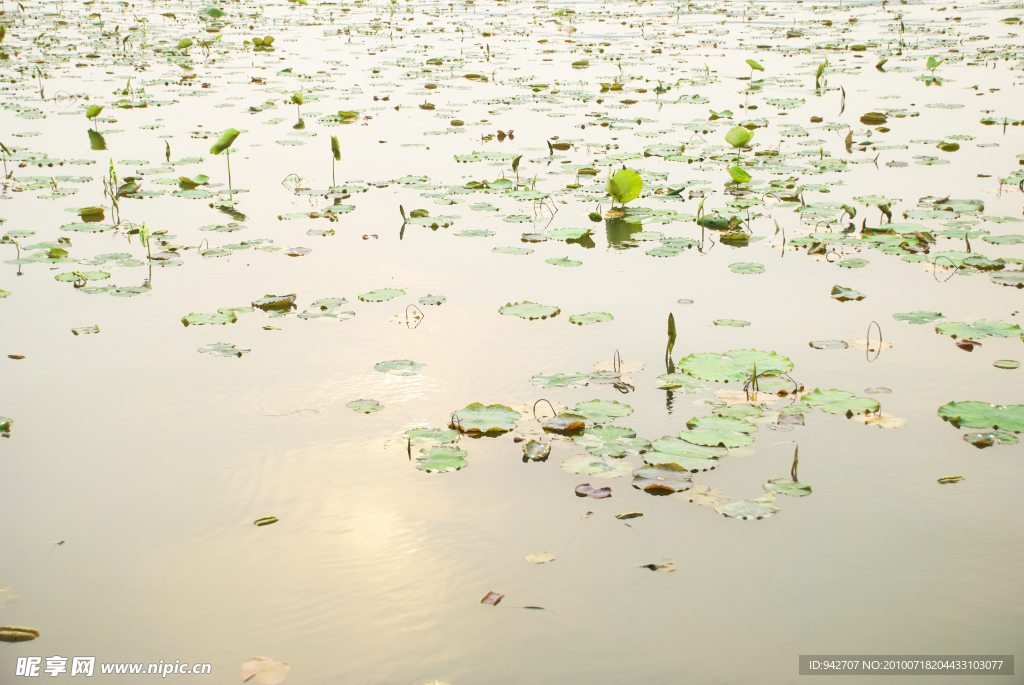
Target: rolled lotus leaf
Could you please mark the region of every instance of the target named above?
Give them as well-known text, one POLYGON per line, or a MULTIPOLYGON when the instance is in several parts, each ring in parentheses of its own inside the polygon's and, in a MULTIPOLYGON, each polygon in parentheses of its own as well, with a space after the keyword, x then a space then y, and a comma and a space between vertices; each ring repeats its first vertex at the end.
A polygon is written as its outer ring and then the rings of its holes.
POLYGON ((233 128, 228 128, 221 136, 214 145, 210 148, 210 152, 215 155, 218 155, 226 150, 232 145, 236 138, 240 135, 239 131, 233 128))
POLYGON ((263 39, 263 45, 268 47, 272 45, 274 43, 275 39, 274 37, 270 36, 265 36, 263 39))
POLYGON ((295 104, 300 105, 304 104, 304 99, 303 94, 301 92, 291 95, 291 102, 295 104))
POLYGON ((39 635, 39 631, 31 628, 16 626, 0 626, 0 641, 9 642, 18 642, 34 640, 39 635))
POLYGON ((333 156, 336 161, 340 161, 341 157, 340 143, 337 136, 331 136, 331 148, 333 156))
POLYGON ((725 141, 735 148, 746 147, 754 136, 753 132, 748 130, 741 126, 736 126, 726 133, 725 141))
POLYGON ((188 38, 184 38, 179 41, 178 49, 186 49, 193 45, 193 41, 188 38))
POLYGON ((102 111, 104 107, 100 105, 92 105, 86 110, 86 115, 88 119, 93 119, 97 117, 102 111))

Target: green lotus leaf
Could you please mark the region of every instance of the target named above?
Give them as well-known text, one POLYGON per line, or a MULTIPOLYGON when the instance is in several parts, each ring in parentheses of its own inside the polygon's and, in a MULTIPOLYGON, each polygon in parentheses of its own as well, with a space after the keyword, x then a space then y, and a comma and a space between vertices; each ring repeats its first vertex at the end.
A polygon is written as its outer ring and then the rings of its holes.
POLYGON ((929 323, 938 319, 944 318, 943 314, 937 312, 919 311, 893 314, 893 318, 897 320, 904 321, 914 324, 920 324, 929 323))
POLYGON ((457 429, 464 433, 501 433, 513 430, 515 426, 515 422, 521 417, 520 413, 504 405, 499 404, 487 405, 476 402, 468 405, 463 409, 455 412, 449 428, 457 429))
POLYGON ((233 311, 226 313, 219 312, 215 314, 190 313, 189 315, 182 317, 181 321, 186 327, 190 325, 224 324, 237 322, 237 318, 234 312, 233 311))
POLYGON ((745 520, 750 519, 760 519, 769 517, 777 513, 779 509, 772 505, 762 501, 754 500, 741 500, 743 501, 720 504, 714 507, 716 512, 720 513, 727 517, 736 518, 745 520))
POLYGON ((592 420, 598 424, 603 424, 612 422, 617 418, 628 416, 633 413, 633 408, 628 405, 612 400, 593 400, 579 403, 575 406, 574 411, 592 420))
POLYGON ((746 434, 737 432, 717 430, 690 430, 679 432, 678 437, 693 444, 712 447, 717 446, 728 448, 738 448, 752 443, 754 438, 746 434))
POLYGON ((349 402, 345 406, 357 412, 368 414, 382 410, 384 407, 375 400, 360 399, 355 401, 349 402))
POLYGON ((990 277, 991 281, 998 284, 1013 287, 1024 288, 1024 272, 1011 272, 1009 273, 1005 273, 995 274, 990 277))
POLYGON ((1020 441, 1013 434, 1002 431, 992 431, 994 432, 975 433, 971 433, 963 435, 963 440, 970 443, 979 448, 983 448, 991 446, 995 444, 1016 444, 1020 441))
POLYGON ((530 379, 533 384, 543 388, 562 387, 583 387, 587 385, 589 381, 588 375, 582 374, 568 374, 556 373, 554 374, 539 374, 535 375, 530 379))
POLYGON ((753 59, 747 59, 746 62, 752 69, 763 72, 765 68, 753 59))
POLYGON ((651 448, 651 443, 645 439, 637 438, 635 432, 631 429, 612 426, 602 427, 596 426, 585 430, 583 434, 572 438, 575 443, 585 446, 590 453, 600 456, 617 457, 624 457, 629 451, 643 452, 651 448))
POLYGON ((233 128, 229 128, 224 132, 214 145, 210 148, 210 152, 215 155, 219 155, 222 152, 229 149, 232 144, 240 134, 240 132, 233 128))
POLYGON ((987 235, 982 238, 985 241, 994 244, 1009 245, 1024 244, 1024 235, 1014 235, 1001 235, 995 236, 987 235))
POLYGON ((845 268, 861 268, 865 266, 869 263, 868 260, 856 258, 849 258, 838 261, 838 266, 845 268))
POLYGON ((594 421, 579 413, 566 411, 558 413, 556 416, 546 421, 541 427, 546 431, 564 434, 574 434, 589 428, 595 427, 594 421))
POLYGON ((524 461, 545 461, 550 454, 551 444, 542 443, 536 440, 531 439, 523 445, 523 449, 524 461))
POLYGON ((936 326, 936 332, 943 335, 948 335, 954 338, 964 338, 975 339, 989 337, 1015 338, 1024 336, 1024 332, 1018 324, 1011 324, 995 321, 980 320, 970 324, 954 322, 946 322, 936 326))
POLYGON ((557 316, 561 311, 558 307, 542 305, 524 300, 523 302, 509 303, 499 309, 499 313, 505 315, 514 315, 527 320, 540 319, 557 316))
POLYGON ((0 416, 0 435, 3 435, 5 437, 9 437, 10 433, 14 420, 8 417, 0 416))
POLYGON ((713 322, 714 326, 729 327, 747 327, 751 325, 751 322, 732 319, 718 319, 713 322))
POLYGON ((560 258, 552 258, 545 260, 546 263, 558 266, 569 267, 575 267, 579 266, 583 263, 577 260, 573 260, 567 257, 560 258))
POLYGON ((783 479, 773 479, 763 484, 764 490, 768 492, 783 494, 796 497, 802 497, 811 494, 811 487, 803 483, 795 481, 783 479))
POLYGON ((207 353, 225 357, 240 357, 244 354, 252 350, 240 348, 233 344, 225 343, 214 343, 198 349, 199 353, 207 353))
POLYGON ((458 442, 461 434, 458 430, 446 429, 424 428, 415 428, 405 432, 404 436, 409 440, 422 439, 431 440, 442 444, 458 442))
POLYGON ((623 204, 627 203, 640 196, 643 186, 643 182, 639 174, 629 169, 621 169, 608 179, 606 186, 607 193, 612 197, 614 201, 623 204))
POLYGON ((802 401, 809 406, 817 407, 828 413, 837 414, 845 414, 848 418, 854 414, 865 414, 878 411, 880 405, 877 401, 865 398, 856 398, 853 393, 831 389, 827 391, 816 389, 810 393, 804 395, 802 401))
POLYGON ((89 281, 104 280, 110 278, 111 273, 100 271, 87 271, 85 272, 77 271, 59 274, 55 276, 56 280, 64 282, 71 282, 79 280, 89 281))
POLYGON ((752 178, 750 174, 740 166, 731 166, 727 170, 730 176, 736 183, 749 183, 752 178))
POLYGON ((793 365, 789 359, 772 352, 746 349, 728 350, 725 354, 707 353, 694 353, 682 360, 679 365, 681 370, 697 378, 708 381, 741 381, 751 378, 755 363, 759 376, 776 375, 792 371, 793 365))
POLYGON ((752 263, 734 263, 729 266, 729 268, 732 272, 742 274, 757 274, 764 273, 765 269, 764 264, 752 263))
POLYGON ((419 369, 426 365, 422 363, 417 363, 410 360, 392 360, 378 363, 374 366, 375 370, 379 372, 397 376, 409 376, 416 375, 419 369))
POLYGON ((577 240, 592 233, 592 230, 588 228, 557 228, 548 232, 549 239, 562 241, 565 240, 577 240))
POLYGON ((92 105, 87 108, 86 115, 88 119, 93 119, 97 117, 102 111, 105 107, 98 105, 92 105))
POLYGON ((418 299, 419 304, 426 306, 440 306, 448 299, 444 296, 436 296, 428 294, 427 296, 422 297, 418 299))
POLYGON ((694 485, 689 470, 676 464, 648 464, 632 472, 633 477, 632 486, 654 495, 665 495, 688 490, 694 485))
POLYGON ((384 302, 406 294, 404 290, 393 288, 385 288, 371 291, 357 296, 361 301, 368 302, 384 302))
POLYGON ((714 416, 694 418, 687 422, 687 427, 693 430, 709 430, 739 432, 748 434, 753 433, 758 431, 758 427, 754 424, 747 420, 719 415, 714 416))
POLYGON ((729 130, 725 137, 725 141, 734 148, 739 148, 747 146, 754 136, 753 132, 741 126, 736 126, 729 130))
POLYGON ((658 380, 662 382, 658 389, 675 390, 679 390, 688 394, 699 392, 708 389, 708 386, 698 383, 692 376, 682 373, 670 373, 658 376, 658 380))
POLYGON ((1024 405, 994 405, 978 401, 965 401, 961 402, 951 402, 938 409, 938 415, 956 427, 988 428, 1015 433, 1024 432, 1024 405))
POLYGON ((583 314, 570 315, 569 322, 580 325, 587 325, 600 322, 605 322, 613 320, 614 317, 610 314, 605 312, 591 312, 583 314))
POLYGON ((272 295, 268 294, 252 302, 252 306, 267 311, 271 311, 275 310, 282 311, 290 310, 294 305, 297 296, 295 293, 281 296, 272 295))
POLYGON ((186 49, 193 45, 193 41, 188 38, 180 39, 177 48, 180 49, 186 49))
POLYGON ((451 445, 441 445, 426 449, 422 449, 416 459, 416 467, 420 470, 430 473, 443 473, 449 471, 457 471, 467 465, 465 458, 467 453, 459 447, 451 445))
POLYGON ((529 248, 511 247, 494 247, 491 252, 502 254, 524 255, 533 253, 535 251, 529 248))
POLYGON ((865 295, 853 289, 837 285, 835 285, 831 291, 831 297, 839 301, 848 301, 852 300, 857 301, 864 299, 865 295))
POLYGON ((562 462, 561 467, 567 472, 587 475, 599 478, 614 478, 630 474, 633 470, 632 464, 625 460, 593 455, 589 453, 568 458, 562 462))

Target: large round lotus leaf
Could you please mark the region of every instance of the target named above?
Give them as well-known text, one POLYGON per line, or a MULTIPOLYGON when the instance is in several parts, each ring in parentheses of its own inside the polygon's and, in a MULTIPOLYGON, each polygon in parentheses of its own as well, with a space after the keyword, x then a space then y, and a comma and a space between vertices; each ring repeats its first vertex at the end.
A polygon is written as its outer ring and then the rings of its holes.
POLYGON ((374 367, 376 371, 398 376, 407 376, 416 375, 419 369, 426 365, 422 363, 417 363, 410 360, 394 360, 377 363, 374 367))
POLYGON ((648 464, 632 472, 633 477, 632 486, 655 495, 665 495, 688 490, 694 485, 689 475, 690 471, 680 466, 673 464, 664 464, 654 465, 648 464))
POLYGON ((865 298, 865 295, 853 289, 837 285, 835 285, 831 291, 831 297, 839 301, 861 300, 865 298))
POLYGON ((937 312, 919 311, 893 314, 893 318, 897 320, 906 321, 913 324, 920 324, 929 323, 938 319, 944 318, 943 314, 937 312))
POLYGON ((422 449, 417 457, 417 468, 426 472, 437 472, 456 471, 468 465, 465 459, 467 453, 460 448, 452 445, 441 445, 426 449, 422 449))
POLYGON ((757 432, 758 427, 749 421, 743 419, 717 415, 715 416, 694 418, 687 422, 687 427, 694 430, 705 430, 730 431, 744 433, 750 433, 757 432))
POLYGON ((582 435, 576 436, 573 440, 578 444, 585 446, 590 453, 601 456, 622 457, 630 451, 643 452, 651 448, 651 443, 644 439, 637 438, 633 429, 611 426, 605 427, 594 427, 586 429, 582 435))
POLYGON ((1018 324, 1009 324, 997 321, 980 320, 971 324, 952 322, 946 322, 936 326, 936 332, 943 335, 948 335, 954 338, 962 338, 977 339, 991 336, 1004 338, 1021 337, 1024 332, 1018 324))
POLYGON ((357 412, 368 414, 381 411, 384 407, 375 400, 369 399, 361 399, 356 401, 348 402, 345 406, 357 412))
POLYGON ((59 274, 55 276, 56 281, 71 282, 81 279, 87 281, 104 280, 110 278, 110 273, 101 271, 90 271, 80 272, 71 272, 59 274))
POLYGON ((783 479, 774 479, 767 482, 763 485, 764 490, 768 492, 777 493, 798 497, 805 496, 811 494, 811 487, 800 482, 783 479))
POLYGON ((617 418, 631 415, 634 411, 629 405, 623 404, 613 400, 592 400, 587 402, 578 403, 574 409, 575 412, 583 415, 599 424, 609 423, 617 418))
POLYGON ((387 301, 399 296, 407 294, 401 289, 386 288, 384 289, 377 289, 358 296, 361 301, 370 302, 380 302, 387 301))
POLYGON ((643 187, 643 182, 639 174, 633 171, 626 169, 621 169, 608 179, 606 183, 606 191, 612 197, 614 201, 623 204, 627 203, 639 196, 643 187))
POLYGON ((614 317, 610 314, 605 312, 591 312, 583 314, 570 315, 569 322, 580 325, 586 325, 601 322, 605 322, 613 320, 614 317))
POLYGON ((709 430, 698 430, 680 431, 678 435, 682 440, 696 445, 711 446, 719 446, 729 448, 736 448, 750 444, 755 440, 750 436, 740 432, 707 429, 709 430))
POLYGON ((731 406, 723 407, 714 410, 715 415, 718 416, 739 419, 744 419, 750 417, 759 417, 763 416, 765 412, 761 407, 749 404, 736 404, 731 406))
POLYGON ((984 241, 995 244, 1011 245, 1024 243, 1024 236, 1011 234, 1007 235, 1001 235, 995 236, 987 235, 982 238, 984 241))
POLYGON ((689 394, 698 392, 709 389, 708 387, 699 383, 691 376, 681 373, 671 373, 658 376, 658 380, 662 382, 658 389, 677 390, 689 394))
POLYGON ((720 513, 727 517, 743 519, 760 519, 770 517, 780 510, 776 507, 765 502, 754 500, 743 500, 741 501, 718 505, 714 507, 716 512, 720 513))
POLYGON ((465 433, 498 433, 510 431, 515 428, 515 423, 522 415, 509 407, 500 404, 486 405, 476 402, 455 413, 452 422, 448 427, 458 429, 465 433))
POLYGON ((993 432, 971 433, 963 435, 963 440, 970 443, 979 448, 989 447, 995 444, 1017 444, 1020 440, 1010 433, 999 431, 993 432))
POLYGON ((212 314, 190 313, 189 315, 182 317, 181 321, 186 327, 190 325, 222 324, 233 323, 238 320, 233 310, 226 313, 220 312, 216 314, 212 314))
POLYGON ((544 319, 558 315, 560 311, 559 307, 547 306, 527 301, 522 302, 508 303, 499 309, 499 314, 510 315, 514 315, 528 320, 539 319, 544 319))
POLYGON ((406 431, 405 436, 408 439, 423 439, 432 440, 442 444, 458 442, 460 435, 459 431, 450 429, 418 428, 406 431))
POLYGON ((571 457, 562 462, 562 468, 568 472, 588 475, 600 478, 614 478, 630 474, 634 468, 629 461, 587 454, 571 457))
POLYGON ((961 402, 951 402, 939 408, 938 413, 943 419, 949 421, 956 427, 989 428, 1016 433, 1024 432, 1024 405, 992 405, 984 402, 974 401, 965 401, 961 402))
POLYGON ((849 416, 856 414, 865 414, 879 410, 879 405, 877 401, 865 398, 856 398, 853 393, 831 389, 827 391, 815 390, 803 396, 802 401, 810 406, 817 407, 828 413, 837 414, 845 414, 849 416))
POLYGON ((583 387, 587 385, 589 380, 588 376, 583 374, 565 374, 557 373, 555 374, 539 374, 535 375, 530 379, 533 384, 543 388, 560 387, 583 387))

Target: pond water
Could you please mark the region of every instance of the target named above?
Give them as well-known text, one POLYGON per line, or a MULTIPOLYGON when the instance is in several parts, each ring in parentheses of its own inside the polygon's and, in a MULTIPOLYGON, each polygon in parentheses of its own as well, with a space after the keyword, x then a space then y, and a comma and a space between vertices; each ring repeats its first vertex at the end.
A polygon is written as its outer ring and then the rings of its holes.
MULTIPOLYGON (((814 3, 247 2, 219 3, 26 3, 5 6, 1 64, 5 177, 1 199, 0 382, 0 624, 38 629, 36 640, 0 645, 0 681, 13 680, 18 657, 95 656, 98 663, 211 663, 213 676, 169 674, 166 682, 234 682, 251 656, 289 663, 288 683, 797 682, 799 654, 1016 654, 1024 643, 1022 407, 1020 309, 1024 310, 1020 3, 814 3), (609 498, 577 496, 582 483, 612 490, 609 498)), ((278 664, 249 682, 279 682, 278 664)), ((96 669, 95 682, 128 682, 96 669)))

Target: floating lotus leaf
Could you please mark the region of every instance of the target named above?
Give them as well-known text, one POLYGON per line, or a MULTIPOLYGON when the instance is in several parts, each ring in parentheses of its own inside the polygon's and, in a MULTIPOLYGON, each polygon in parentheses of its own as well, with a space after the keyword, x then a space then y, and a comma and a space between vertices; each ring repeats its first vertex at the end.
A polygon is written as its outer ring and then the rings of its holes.
POLYGON ((586 325, 601 322, 605 322, 613 320, 614 317, 610 314, 605 312, 591 312, 583 314, 570 315, 569 322, 580 325, 586 325))
POLYGON ((586 429, 583 434, 575 437, 572 441, 584 446, 591 454, 614 457, 624 457, 629 451, 642 452, 651 449, 651 443, 644 439, 637 438, 633 429, 610 426, 606 427, 594 427, 586 429))
POLYGON ((408 439, 423 439, 432 440, 442 444, 458 442, 461 434, 457 430, 447 429, 423 428, 409 429, 404 435, 408 439))
POLYGON ((592 233, 592 230, 588 228, 559 228, 553 229, 548 233, 549 238, 553 240, 578 240, 584 236, 592 233))
POLYGON ((564 470, 571 473, 584 474, 600 478, 614 478, 630 474, 634 467, 628 461, 606 457, 602 457, 588 454, 571 457, 563 461, 561 465, 564 470))
POLYGON ((506 254, 521 255, 531 254, 535 251, 529 248, 515 247, 494 247, 491 252, 506 254))
POLYGON ((855 414, 864 414, 878 410, 880 405, 877 401, 865 398, 856 398, 854 393, 832 389, 825 391, 816 389, 810 393, 804 395, 801 401, 810 406, 817 407, 828 413, 837 414, 845 414, 849 417, 855 414))
POLYGON ((434 305, 439 306, 446 301, 446 296, 436 296, 427 294, 429 295, 422 297, 418 300, 419 304, 426 306, 434 305))
POLYGON ((371 291, 357 296, 361 301, 368 302, 384 302, 406 294, 403 289, 385 288, 371 291))
POLYGON ((751 323, 747 321, 738 320, 732 319, 720 319, 713 322, 715 326, 734 327, 746 327, 751 325, 751 323))
POLYGON ((865 295, 853 289, 837 285, 832 288, 831 297, 839 301, 858 301, 864 299, 865 295))
POLYGON ((588 483, 583 483, 575 488, 575 494, 579 497, 588 497, 594 499, 604 499, 612 496, 612 491, 610 487, 595 488, 588 483))
POLYGON ((760 519, 770 517, 779 511, 779 509, 765 501, 757 500, 743 500, 741 501, 718 505, 714 507, 716 512, 720 513, 727 517, 743 519, 760 519))
POLYGON ((641 489, 650 494, 663 495, 686 491, 692 487, 693 483, 689 475, 690 471, 678 465, 669 463, 656 465, 648 464, 632 472, 633 477, 632 486, 637 489, 641 489))
POLYGON ((977 401, 965 401, 961 402, 951 402, 937 409, 939 416, 953 424, 955 427, 988 428, 1015 433, 1024 432, 1024 405, 994 405, 977 401))
POLYGON ((227 312, 220 312, 213 314, 190 313, 189 315, 182 317, 181 321, 186 327, 190 325, 224 324, 237 322, 237 317, 233 311, 227 312))
POLYGON ((752 263, 734 263, 729 266, 729 268, 732 272, 740 274, 757 274, 764 273, 765 269, 764 264, 752 263))
POLYGON ((252 306, 260 308, 266 311, 275 310, 287 310, 293 308, 297 295, 291 294, 282 296, 268 295, 252 302, 252 306))
POLYGON ((426 365, 422 363, 417 363, 410 360, 394 360, 377 363, 374 367, 375 371, 397 376, 409 376, 416 375, 419 369, 426 365))
POLYGON ((537 461, 545 461, 550 454, 551 448, 550 444, 541 443, 535 440, 528 440, 523 446, 524 461, 528 460, 537 461))
POLYGON ((547 306, 527 301, 522 302, 508 303, 499 309, 499 313, 505 315, 514 315, 528 320, 539 319, 544 319, 558 315, 560 311, 559 307, 547 306))
POLYGON ((767 482, 763 485, 764 490, 768 492, 783 494, 796 497, 802 497, 811 494, 811 486, 795 481, 783 479, 774 479, 767 482))
POLYGON ((922 324, 929 323, 938 319, 944 318, 943 314, 937 312, 919 311, 893 314, 893 318, 897 320, 904 321, 914 324, 922 324))
POLYGON ((1024 235, 1014 235, 1001 235, 995 236, 987 235, 982 238, 985 241, 994 244, 1011 245, 1020 244, 1024 244, 1024 235))
POLYGON ((943 335, 948 335, 955 339, 958 338, 977 339, 991 336, 1004 338, 1021 337, 1024 333, 1018 324, 1009 324, 997 321, 980 320, 970 324, 954 322, 946 322, 936 326, 936 332, 943 335))
POLYGON ((694 484, 683 496, 689 501, 704 506, 713 506, 730 500, 719 487, 712 490, 709 486, 701 484, 694 484))
POLYGON ((979 448, 983 448, 991 446, 995 444, 1016 444, 1020 441, 1013 434, 1002 431, 995 431, 993 432, 971 433, 963 435, 963 440, 970 443, 979 448))
POLYGON ((845 268, 861 268, 865 266, 869 263, 868 260, 861 259, 857 258, 848 258, 839 261, 838 266, 845 268))
POLYGON ((998 360, 992 363, 997 368, 1008 370, 1013 370, 1019 368, 1020 362, 1016 360, 998 360))
POLYGON ((588 376, 583 374, 565 374, 558 373, 554 374, 539 374, 535 375, 530 379, 533 384, 543 388, 562 387, 585 387, 588 383, 588 376))
POLYGON ((699 392, 708 389, 708 387, 699 383, 691 376, 681 373, 671 373, 658 376, 658 380, 663 384, 658 385, 659 389, 674 390, 678 390, 688 394, 699 392))
POLYGON ((629 405, 623 404, 613 400, 592 400, 586 402, 578 403, 573 411, 586 417, 598 424, 610 423, 617 418, 628 416, 633 413, 633 409, 629 405))
POLYGON ((559 414, 545 422, 542 427, 547 431, 565 434, 571 433, 575 433, 594 426, 594 421, 579 413, 573 412, 560 412, 559 414))
POLYGON ((709 353, 700 353, 692 354, 680 362, 679 366, 681 370, 700 379, 710 381, 740 381, 750 379, 756 362, 758 375, 776 375, 790 372, 794 366, 790 360, 773 352, 765 352, 756 350, 742 349, 728 351, 723 354, 709 353))
POLYGON ((526 555, 525 560, 530 563, 536 564, 540 564, 552 561, 556 559, 555 555, 547 552, 541 552, 543 553, 526 555))
POLYGON ((579 266, 583 263, 577 260, 573 260, 567 257, 560 258, 552 258, 545 260, 546 263, 558 266, 569 267, 575 267, 579 266))
POLYGON ((989 279, 993 282, 1002 285, 1020 288, 1024 288, 1024 273, 1020 272, 1011 272, 992 275, 989 279))
POLYGON ((456 412, 449 428, 458 429, 464 433, 500 433, 510 431, 515 428, 515 422, 521 417, 520 413, 504 405, 499 404, 485 405, 475 402, 456 412))
POLYGON ((846 349, 850 346, 845 341, 835 340, 829 340, 825 341, 810 341, 809 346, 815 349, 823 350, 834 349, 846 349))
POLYGON ((348 402, 345 406, 357 412, 368 414, 382 410, 384 407, 375 400, 369 400, 361 399, 356 401, 348 402))
POLYGON ((416 468, 429 473, 440 473, 459 470, 467 465, 465 458, 467 453, 459 447, 452 445, 441 445, 426 449, 422 449, 416 459, 416 468))
POLYGON ((219 342, 197 349, 201 353, 208 353, 226 357, 240 357, 251 350, 247 349, 239 348, 233 344, 219 342))
POLYGON ((744 433, 753 433, 758 431, 757 426, 747 420, 718 415, 713 416, 694 418, 687 422, 687 427, 694 430, 707 430, 728 431, 744 433))

